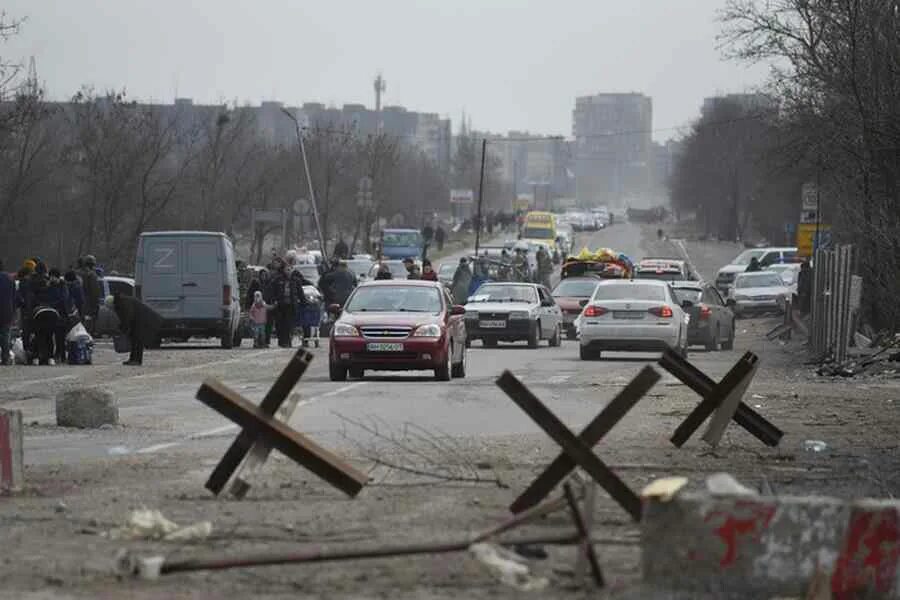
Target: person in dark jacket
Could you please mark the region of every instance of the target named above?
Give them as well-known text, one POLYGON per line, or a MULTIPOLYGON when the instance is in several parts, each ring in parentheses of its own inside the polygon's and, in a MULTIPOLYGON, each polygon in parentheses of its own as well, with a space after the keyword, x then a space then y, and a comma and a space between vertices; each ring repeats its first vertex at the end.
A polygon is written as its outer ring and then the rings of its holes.
POLYGON ((301 332, 301 340, 309 340, 310 328, 303 324, 303 314, 307 301, 303 287, 305 285, 310 285, 310 283, 304 276, 300 270, 295 269, 290 272, 290 280, 295 300, 295 306, 294 323, 295 329, 299 328, 301 332))
POLYGON ((755 257, 753 257, 745 271, 746 272, 758 272, 763 270, 759 260, 755 257))
POLYGON ((273 311, 279 347, 289 349, 292 345, 292 338, 294 319, 296 308, 296 298, 287 269, 286 263, 279 257, 273 261, 274 271, 269 286, 271 303, 275 307, 273 311))
POLYGON ((97 316, 102 298, 102 287, 96 269, 96 260, 93 255, 88 255, 81 259, 82 266, 78 273, 81 278, 84 295, 84 309, 85 325, 89 332, 93 335, 97 316))
POLYGON ((13 281, 5 272, 3 263, 0 260, 0 365, 6 365, 10 364, 10 332, 14 317, 16 306, 16 294, 15 285, 13 281))
POLYGON ((802 315, 806 315, 810 312, 813 278, 813 272, 808 259, 801 264, 797 282, 797 294, 799 302, 799 308, 802 315))
POLYGON ((77 312, 80 318, 84 318, 84 294, 83 289, 76 273, 74 270, 70 270, 65 273, 64 277, 70 301, 77 312))
POLYGON ((66 362, 65 340, 68 329, 68 319, 72 309, 72 304, 70 300, 67 287, 58 269, 53 268, 49 270, 48 293, 50 305, 57 312, 59 316, 53 331, 53 355, 58 365, 66 362))
POLYGON ((333 257, 339 259, 345 259, 349 258, 349 248, 345 241, 341 237, 335 245, 333 253, 333 257))
POLYGON ((393 279, 393 275, 388 265, 382 262, 379 266, 379 268, 374 279, 377 280, 389 280, 393 279))
POLYGON ((20 335, 26 355, 29 356, 32 349, 32 319, 27 307, 30 296, 30 279, 35 264, 29 260, 24 263, 22 268, 17 273, 16 280, 18 284, 16 292, 15 303, 16 309, 19 313, 19 321, 20 335))
POLYGON ((334 269, 325 275, 319 282, 319 288, 323 295, 324 301, 326 306, 333 304, 344 306, 350 294, 357 285, 357 281, 355 276, 348 268, 346 262, 339 261, 334 269))
POLYGON ((446 236, 445 231, 442 226, 438 225, 435 231, 434 238, 437 245, 439 251, 443 251, 446 236))
POLYGON ((469 289, 473 278, 473 274, 466 257, 461 257, 459 263, 459 265, 454 274, 451 286, 451 291, 455 303, 462 305, 467 302, 469 289))
POLYGON ((105 300, 106 304, 112 308, 118 319, 120 332, 128 337, 131 348, 129 359, 122 364, 128 366, 141 366, 145 347, 155 345, 164 320, 151 308, 136 298, 116 293, 105 300))
POLYGON ((421 279, 431 281, 438 281, 437 273, 433 270, 432 264, 430 260, 427 259, 422 262, 422 269, 421 279))
MULTIPOLYGON (((25 309, 31 317, 33 333, 32 351, 36 354, 40 365, 48 365, 53 353, 54 334, 62 315, 53 305, 55 297, 50 288, 50 283, 46 266, 43 262, 37 261, 34 272, 29 278, 28 292, 25 303, 25 309)), ((33 361, 33 355, 29 355, 29 362, 33 361)))

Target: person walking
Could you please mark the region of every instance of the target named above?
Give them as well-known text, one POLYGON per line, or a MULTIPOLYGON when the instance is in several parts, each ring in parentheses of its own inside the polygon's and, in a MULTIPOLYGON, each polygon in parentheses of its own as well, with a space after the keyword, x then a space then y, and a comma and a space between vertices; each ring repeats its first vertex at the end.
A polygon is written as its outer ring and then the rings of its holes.
POLYGON ((70 270, 65 273, 64 278, 66 285, 69 298, 75 310, 77 311, 79 318, 83 319, 85 306, 83 287, 75 271, 70 270))
POLYGON ((10 364, 10 354, 11 344, 10 335, 12 324, 14 319, 16 304, 16 294, 15 285, 12 279, 6 274, 2 260, 0 260, 0 365, 6 366, 10 364))
POLYGON ((349 259, 349 248, 343 238, 339 238, 338 242, 335 245, 332 257, 340 259, 349 259))
POLYGON ((465 256, 459 259, 459 265, 454 273, 453 279, 451 285, 451 291, 455 303, 460 305, 465 304, 468 298, 468 293, 472 280, 473 275, 469 265, 469 261, 465 256))
POLYGON ((797 292, 799 303, 799 309, 802 315, 807 315, 810 311, 812 293, 813 273, 809 260, 807 259, 801 264, 797 282, 797 292))
POLYGON ((67 287, 58 269, 53 268, 49 270, 48 292, 49 306, 55 310, 59 316, 53 331, 53 356, 57 364, 64 364, 66 361, 65 340, 68 329, 69 317, 72 312, 72 305, 68 293, 67 287))
POLYGON ((338 261, 334 269, 324 276, 319 282, 319 288, 323 296, 326 306, 333 304, 337 304, 343 307, 357 283, 355 275, 350 271, 345 261, 338 261))
POLYGON ((434 234, 434 238, 438 248, 438 251, 442 251, 444 247, 446 233, 442 226, 438 225, 435 230, 434 234))
POLYGON ((548 288, 550 288, 550 280, 553 269, 552 259, 544 246, 540 246, 537 252, 537 272, 539 283, 548 288))
POLYGON ((105 299, 105 304, 115 312, 119 322, 119 329, 122 334, 128 337, 131 349, 129 359, 122 364, 126 366, 142 366, 145 346, 153 346, 157 343, 159 332, 163 324, 163 319, 151 308, 135 297, 115 293, 105 299))
POLYGON ((261 348, 268 347, 266 340, 266 328, 268 321, 268 314, 274 307, 265 303, 261 290, 254 291, 253 303, 250 305, 249 314, 252 324, 253 332, 254 348, 261 348))
POLYGON ((270 301, 274 306, 275 331, 278 338, 278 344, 280 348, 291 348, 293 327, 296 309, 296 299, 293 292, 293 287, 284 260, 279 257, 273 261, 274 273, 270 282, 270 301))
POLYGON ((92 255, 86 255, 81 261, 81 267, 78 273, 81 278, 84 295, 84 315, 85 325, 89 333, 93 335, 95 331, 95 327, 101 301, 102 289, 96 270, 96 258, 92 255))

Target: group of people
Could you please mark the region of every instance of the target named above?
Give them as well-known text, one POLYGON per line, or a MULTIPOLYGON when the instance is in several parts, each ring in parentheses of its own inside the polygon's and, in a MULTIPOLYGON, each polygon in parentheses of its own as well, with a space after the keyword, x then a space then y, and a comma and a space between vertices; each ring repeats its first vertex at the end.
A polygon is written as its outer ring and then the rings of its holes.
POLYGON ((76 263, 64 272, 55 267, 50 267, 38 257, 25 260, 13 279, 8 276, 0 262, 0 363, 7 365, 10 361, 13 325, 17 323, 26 363, 31 365, 36 360, 42 365, 50 364, 51 360, 59 364, 66 363, 66 335, 73 326, 79 322, 84 324, 88 332, 92 331, 102 300, 102 289, 95 258, 89 255, 78 259, 76 263))
POLYGON ((527 256, 528 248, 516 245, 511 254, 505 247, 501 252, 499 260, 489 258, 485 255, 478 256, 471 260, 466 257, 461 257, 449 288, 455 301, 460 304, 465 304, 469 297, 484 283, 491 281, 539 283, 549 288, 554 267, 551 255, 542 245, 536 252, 536 268, 532 268, 527 256))

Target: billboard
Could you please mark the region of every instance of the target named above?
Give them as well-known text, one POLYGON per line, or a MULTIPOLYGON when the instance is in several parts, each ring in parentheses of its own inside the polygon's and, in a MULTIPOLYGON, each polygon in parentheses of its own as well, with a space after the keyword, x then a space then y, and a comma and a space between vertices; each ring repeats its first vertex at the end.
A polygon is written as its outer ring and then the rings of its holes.
POLYGON ((470 189, 452 189, 450 192, 450 204, 471 205, 474 201, 474 192, 470 189))

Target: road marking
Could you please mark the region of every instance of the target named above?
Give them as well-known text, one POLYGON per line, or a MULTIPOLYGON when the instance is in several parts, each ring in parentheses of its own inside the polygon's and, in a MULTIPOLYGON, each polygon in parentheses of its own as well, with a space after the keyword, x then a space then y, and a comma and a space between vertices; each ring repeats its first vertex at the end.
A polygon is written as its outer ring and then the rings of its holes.
MULTIPOLYGON (((146 447, 135 451, 136 454, 148 454, 180 446, 192 440, 197 440, 210 437, 224 433, 238 431, 239 427, 233 424, 229 424, 215 428, 191 434, 182 440, 178 441, 162 443, 146 447)), ((357 382, 342 387, 338 389, 311 397, 298 403, 297 408, 308 405, 325 398, 339 395, 358 387, 365 385, 368 382, 357 382)))

